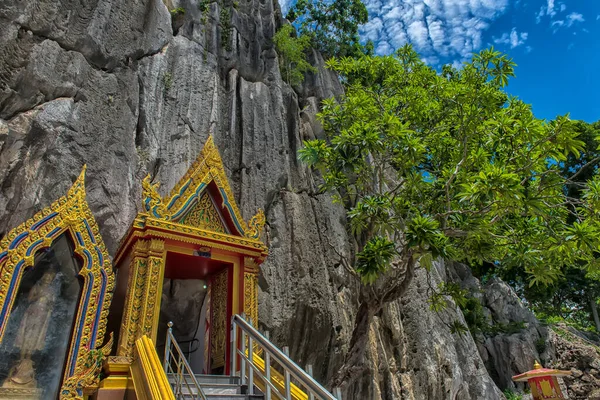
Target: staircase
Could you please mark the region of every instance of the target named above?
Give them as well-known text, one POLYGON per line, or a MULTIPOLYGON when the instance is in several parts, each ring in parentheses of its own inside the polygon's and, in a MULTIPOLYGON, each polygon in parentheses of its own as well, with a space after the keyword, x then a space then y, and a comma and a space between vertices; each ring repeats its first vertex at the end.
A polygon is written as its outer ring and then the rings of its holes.
POLYGON ((202 375, 194 374, 172 333, 172 323, 169 322, 165 347, 164 368, 169 385, 176 400, 196 399, 201 400, 273 400, 342 400, 338 387, 334 396, 322 386, 308 373, 301 368, 289 358, 287 350, 282 353, 268 338, 263 335, 241 316, 235 314, 232 319, 231 334, 230 369, 234 372, 234 376, 220 375, 202 375), (240 365, 236 365, 239 359, 240 365))
MULTIPOLYGON (((236 376, 216 375, 201 375, 197 374, 195 377, 204 396, 203 398, 194 386, 188 388, 184 386, 179 393, 175 395, 177 400, 204 399, 209 400, 264 400, 264 394, 247 394, 247 386, 241 384, 241 378, 236 376)), ((176 375, 171 373, 167 375, 172 387, 176 388, 176 375)), ((257 393, 257 388, 254 392, 257 393)))

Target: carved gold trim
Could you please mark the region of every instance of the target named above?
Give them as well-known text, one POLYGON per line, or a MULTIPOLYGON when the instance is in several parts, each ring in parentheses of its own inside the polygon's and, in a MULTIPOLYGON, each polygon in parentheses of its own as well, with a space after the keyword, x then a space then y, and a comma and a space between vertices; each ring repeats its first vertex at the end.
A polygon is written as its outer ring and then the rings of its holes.
MULTIPOLYGON (((218 249, 255 257, 262 260, 268 255, 266 248, 260 249, 250 249, 247 247, 237 247, 234 245, 227 245, 222 242, 216 241, 212 241, 190 236, 184 236, 173 231, 166 231, 151 229, 147 229, 143 231, 137 230, 130 234, 128 239, 123 247, 124 249, 141 238, 145 238, 153 236, 165 239, 202 246, 206 246, 218 249)), ((120 251, 115 260, 116 264, 119 264, 125 255, 125 251, 120 251)))
POLYGON ((158 327, 163 283, 166 257, 165 244, 164 240, 154 239, 150 240, 148 259, 148 273, 146 278, 146 282, 144 308, 142 313, 143 317, 143 321, 141 325, 142 329, 141 334, 149 336, 152 340, 156 340, 158 327))
POLYGON ((162 199, 158 192, 159 182, 152 184, 149 174, 142 182, 143 192, 143 210, 152 217, 166 221, 178 221, 185 217, 190 210, 201 200, 201 196, 211 182, 215 183, 223 200, 221 206, 222 212, 228 213, 239 236, 254 239, 259 239, 265 223, 265 216, 261 209, 251 220, 249 225, 244 220, 232 192, 221 157, 215 145, 213 138, 209 136, 202 150, 197 158, 180 181, 175 185, 168 198, 162 199))
POLYGON ((68 232, 75 245, 75 253, 83 259, 83 266, 79 273, 84 281, 75 319, 75 327, 70 343, 60 395, 60 399, 82 399, 86 388, 97 386, 102 356, 108 354, 112 345, 112 336, 106 346, 100 348, 103 342, 106 329, 107 318, 114 285, 114 276, 110 259, 100 235, 99 229, 87 203, 84 183, 86 166, 66 195, 62 197, 8 233, 0 242, 0 341, 2 340, 21 280, 25 269, 33 265, 36 252, 49 247, 63 233, 68 232))
POLYGON ((259 267, 253 258, 249 257, 244 257, 244 313, 251 318, 251 321, 254 326, 258 326, 258 281, 259 267))
POLYGON ((124 309, 117 355, 127 357, 133 357, 135 341, 143 335, 148 335, 151 339, 156 340, 160 305, 160 299, 162 291, 166 254, 164 241, 159 239, 152 239, 148 240, 139 240, 135 243, 128 278, 128 289, 124 309))
POLYGON ((212 282, 211 295, 211 304, 212 308, 210 336, 211 350, 211 359, 210 368, 213 369, 221 367, 225 365, 226 340, 227 334, 227 320, 228 286, 228 269, 224 269, 215 276, 212 282))
POLYGON ((124 311, 117 352, 117 356, 129 357, 133 357, 134 346, 137 335, 141 312, 143 305, 143 298, 142 294, 146 283, 148 246, 148 241, 144 240, 138 240, 135 244, 133 250, 133 256, 129 267, 128 282, 128 289, 124 306, 124 311))

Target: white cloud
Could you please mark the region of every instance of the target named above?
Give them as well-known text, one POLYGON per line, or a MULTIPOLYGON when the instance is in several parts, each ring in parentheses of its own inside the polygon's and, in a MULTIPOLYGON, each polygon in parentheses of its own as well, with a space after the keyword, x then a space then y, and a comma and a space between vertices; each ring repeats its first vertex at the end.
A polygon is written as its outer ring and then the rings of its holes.
POLYGON ((539 9, 541 10, 536 14, 536 23, 539 24, 544 16, 546 12, 546 8, 547 7, 543 6, 539 9))
POLYGON ((515 48, 524 44, 528 37, 528 33, 524 32, 518 33, 514 26, 510 33, 505 33, 499 38, 494 38, 494 43, 502 45, 510 45, 511 49, 515 48))
MULTIPOLYGON (((539 11, 535 14, 536 18, 536 23, 540 23, 545 17, 549 17, 549 23, 555 34, 562 26, 567 28, 572 26, 576 23, 584 22, 585 20, 582 14, 577 12, 572 12, 565 16, 564 14, 559 16, 559 14, 564 13, 568 6, 563 2, 559 2, 557 6, 554 0, 545 0, 547 1, 546 5, 542 6, 539 11)), ((596 20, 600 20, 600 15, 597 15, 596 20)))
POLYGON ((552 17, 557 13, 554 10, 554 0, 547 0, 547 15, 548 15, 552 17))
POLYGON ((579 22, 584 22, 585 20, 582 14, 575 12, 568 14, 567 17, 567 26, 569 27, 573 25, 574 23, 579 22))
MULTIPOLYGON (((360 29, 362 37, 375 41, 377 54, 389 54, 409 41, 425 60, 432 65, 442 62, 462 61, 470 57, 473 52, 480 50, 483 44, 482 35, 496 18, 505 13, 509 6, 509 0, 364 0, 370 15, 371 21, 360 29)), ((519 35, 516 43, 526 40, 519 35)))

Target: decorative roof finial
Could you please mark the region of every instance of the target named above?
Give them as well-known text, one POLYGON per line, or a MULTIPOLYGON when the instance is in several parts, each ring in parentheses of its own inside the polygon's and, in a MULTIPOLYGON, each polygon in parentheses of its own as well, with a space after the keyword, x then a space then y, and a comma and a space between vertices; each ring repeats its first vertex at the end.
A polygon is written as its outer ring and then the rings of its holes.
POLYGON ((543 368, 541 364, 536 360, 534 364, 534 369, 539 370, 537 369, 541 369, 543 368))

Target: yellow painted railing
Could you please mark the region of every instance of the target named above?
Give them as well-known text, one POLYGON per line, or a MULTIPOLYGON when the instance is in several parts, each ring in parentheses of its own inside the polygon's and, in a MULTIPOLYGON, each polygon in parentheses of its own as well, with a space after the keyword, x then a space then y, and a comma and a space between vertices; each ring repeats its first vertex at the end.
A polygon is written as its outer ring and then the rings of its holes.
POLYGON ((176 400, 164 370, 152 341, 148 336, 144 335, 135 342, 135 360, 131 367, 130 367, 137 399, 142 400, 176 400))
MULTIPOLYGON (((271 383, 278 389, 280 393, 285 393, 285 381, 283 375, 276 370, 275 368, 271 367, 270 370, 271 383)), ((308 400, 308 395, 301 389, 291 382, 290 387, 290 393, 293 400, 308 400)), ((266 377, 265 362, 261 357, 260 352, 255 351, 253 355, 253 363, 261 372, 266 377)), ((257 378, 254 383, 264 394, 266 390, 266 384, 261 378, 257 378)))

